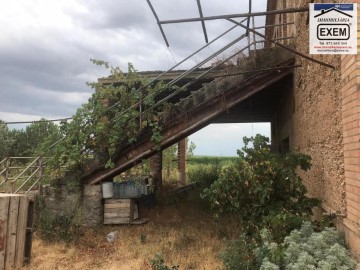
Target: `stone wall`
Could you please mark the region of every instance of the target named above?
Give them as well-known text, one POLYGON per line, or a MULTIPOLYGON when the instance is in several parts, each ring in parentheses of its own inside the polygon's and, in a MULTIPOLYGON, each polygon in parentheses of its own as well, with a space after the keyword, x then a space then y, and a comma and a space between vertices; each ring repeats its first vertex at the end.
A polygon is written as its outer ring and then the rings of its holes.
POLYGON ((94 226, 102 224, 103 218, 102 191, 100 185, 85 185, 82 192, 76 191, 69 191, 64 187, 56 188, 48 186, 43 188, 44 192, 43 198, 45 210, 50 220, 54 219, 58 215, 64 215, 70 217, 74 223, 84 226, 94 226))
MULTIPOLYGON (((312 157, 312 167, 310 171, 301 174, 310 196, 321 198, 326 209, 333 212, 342 213, 346 211, 342 138, 341 89, 340 57, 332 55, 320 55, 312 57, 336 67, 335 71, 297 56, 296 63, 302 66, 295 69, 293 84, 289 91, 284 91, 282 103, 275 117, 277 127, 275 143, 281 148, 281 143, 284 139, 289 138, 290 149, 302 152, 312 157)), ((296 23, 297 35, 295 40, 296 48, 301 53, 308 54, 308 36, 307 13, 298 13, 296 23)))
MULTIPOLYGON (((335 71, 301 58, 297 56, 297 64, 303 65, 295 71, 292 94, 284 95, 284 99, 275 119, 279 125, 274 133, 276 137, 275 141, 278 145, 284 137, 289 136, 290 148, 308 154, 312 157, 312 168, 309 172, 301 174, 311 196, 315 196, 322 199, 324 211, 336 213, 338 227, 344 231, 348 242, 354 254, 360 258, 360 85, 359 73, 360 63, 360 55, 346 55, 342 56, 330 55, 311 55, 311 57, 335 66, 335 71)), ((296 49, 304 54, 308 54, 308 13, 298 13, 296 23, 297 36, 295 41, 296 49)), ((299 6, 308 6, 310 0, 302 0, 299 6)), ((351 3, 355 1, 331 1, 339 3, 351 3)), ((329 1, 315 1, 319 3, 329 1)), ((360 11, 358 3, 358 15, 360 11)))

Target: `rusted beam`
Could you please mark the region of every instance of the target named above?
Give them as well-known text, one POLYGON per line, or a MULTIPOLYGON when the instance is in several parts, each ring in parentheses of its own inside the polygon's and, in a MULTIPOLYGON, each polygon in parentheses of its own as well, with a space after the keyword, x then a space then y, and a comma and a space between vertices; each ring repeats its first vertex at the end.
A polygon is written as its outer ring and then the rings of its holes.
MULTIPOLYGON (((252 0, 249 0, 249 12, 247 13, 251 14, 252 8, 252 0)), ((249 29, 250 25, 250 18, 252 17, 248 16, 247 19, 247 26, 249 29)), ((246 36, 249 37, 249 32, 250 31, 246 30, 246 36)), ((250 40, 249 38, 249 42, 250 44, 250 40)))
POLYGON ((262 29, 272 27, 277 27, 281 26, 290 25, 294 24, 294 22, 290 22, 288 23, 284 23, 278 24, 268 25, 256 27, 252 28, 254 29, 262 29))
POLYGON ((159 19, 156 12, 151 3, 150 0, 146 0, 151 10, 152 11, 155 18, 160 29, 160 31, 162 35, 167 46, 168 48, 169 46, 169 44, 166 37, 162 27, 160 23, 159 19))
POLYGON ((291 52, 301 57, 311 61, 315 63, 319 64, 332 69, 335 69, 335 67, 331 65, 318 60, 301 53, 276 41, 250 28, 249 28, 242 24, 230 18, 227 20, 236 24, 245 29, 247 29, 252 32, 261 37, 291 52))
MULTIPOLYGON (((204 20, 201 20, 202 27, 204 35, 204 37, 207 44, 208 42, 208 38, 205 24, 204 20)), ((200 0, 197 0, 197 3, 199 12, 200 18, 203 18, 203 15, 201 5, 200 0)))
POLYGON ((262 12, 247 13, 233 14, 224 15, 210 16, 205 17, 201 18, 191 18, 185 19, 169 20, 159 21, 159 24, 170 24, 177 23, 192 22, 196 22, 204 20, 214 20, 223 19, 236 18, 254 16, 261 16, 277 14, 291 13, 304 12, 308 12, 310 8, 306 7, 304 8, 292 8, 262 12))

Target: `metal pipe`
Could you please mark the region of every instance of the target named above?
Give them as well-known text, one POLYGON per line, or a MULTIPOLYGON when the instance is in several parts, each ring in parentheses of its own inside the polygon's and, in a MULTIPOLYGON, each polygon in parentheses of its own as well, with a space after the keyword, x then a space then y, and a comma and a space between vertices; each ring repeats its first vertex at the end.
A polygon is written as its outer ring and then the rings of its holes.
POLYGON ((9 157, 9 159, 32 159, 35 157, 9 157))
MULTIPOLYGON (((286 37, 273 39, 273 41, 284 40, 290 39, 294 39, 296 37, 292 36, 290 37, 286 37)), ((265 40, 259 40, 261 41, 256 41, 256 43, 263 43, 267 41, 265 40)))
MULTIPOLYGON (((253 1, 249 0, 249 12, 247 13, 251 14, 252 6, 252 2, 253 1)), ((250 25, 250 16, 248 16, 247 19, 247 26, 249 29, 250 25)), ((246 36, 249 38, 249 31, 247 29, 246 32, 246 36)), ((249 39, 249 43, 250 43, 250 39, 249 39)))
MULTIPOLYGON (((254 27, 253 29, 262 29, 270 27, 277 27, 286 25, 290 25, 295 24, 294 22, 290 22, 288 23, 284 23, 271 25, 267 25, 258 27, 254 27)), ((252 18, 254 18, 253 16, 252 18)))
POLYGON ((305 7, 303 8, 292 8, 262 12, 246 13, 235 14, 223 15, 211 16, 200 18, 191 18, 185 19, 169 20, 159 21, 160 24, 185 23, 183 22, 197 22, 203 20, 212 20, 225 19, 236 18, 254 16, 260 16, 271 15, 287 13, 305 12, 309 12, 309 8, 305 7))
MULTIPOLYGON (((208 43, 208 38, 207 34, 204 20, 201 21, 202 26, 205 39, 206 43, 208 43)), ((197 3, 199 12, 200 18, 203 18, 203 15, 201 5, 200 0, 197 0, 197 3)))
MULTIPOLYGON (((333 69, 335 69, 335 67, 331 65, 315 59, 301 53, 278 42, 275 41, 256 31, 252 29, 248 28, 249 30, 250 31, 267 40, 297 55, 309 60, 313 62, 327 67, 333 69)), ((227 20, 236 24, 244 28, 245 29, 247 29, 247 27, 236 21, 232 19, 227 19, 227 20)))
MULTIPOLYGON (((224 51, 245 37, 245 34, 243 34, 243 35, 237 38, 207 58, 189 70, 188 70, 177 77, 165 85, 165 89, 170 86, 174 84, 199 67, 224 51)), ((112 119, 112 121, 117 119, 126 112, 132 108, 136 107, 135 106, 135 105, 139 105, 139 103, 136 103, 125 110, 112 119)), ((159 93, 154 93, 152 94, 147 96, 146 98, 147 98, 159 93)), ((149 110, 148 109, 144 111, 144 112, 149 110)), ((183 89, 184 87, 180 88, 183 89)), ((154 106, 150 107, 151 108, 154 106)))
POLYGON ((7 158, 4 158, 0 163, 0 165, 6 162, 7 158))
POLYGON ((32 165, 38 161, 40 157, 37 157, 33 162, 29 164, 25 170, 16 177, 13 181, 14 182, 20 177, 32 166, 34 166, 32 165))
POLYGON ((189 70, 188 70, 167 84, 166 86, 170 86, 174 84, 184 77, 189 74, 196 69, 206 63, 210 60, 218 55, 223 52, 230 47, 245 37, 246 37, 246 34, 244 34, 239 37, 235 39, 231 42, 214 53, 189 70))
POLYGON ((155 18, 160 29, 160 31, 164 39, 167 46, 168 48, 169 46, 169 44, 166 37, 161 25, 159 22, 159 19, 155 11, 155 10, 152 5, 150 1, 151 0, 146 0, 151 10, 152 11, 155 18))
MULTIPOLYGON (((159 79, 164 75, 168 73, 186 61, 199 52, 225 35, 239 26, 235 25, 234 26, 230 28, 211 41, 207 44, 206 44, 193 53, 188 56, 178 63, 166 71, 162 73, 152 80, 140 88, 139 90, 146 87, 152 83, 159 79)), ((141 103, 136 103, 123 111, 120 115, 139 105, 141 103)), ((107 108, 105 112, 106 112, 119 105, 119 103, 115 103, 115 104, 108 108, 107 108)), ((243 22, 247 19, 244 19, 240 22, 243 22)), ((150 97, 153 95, 150 95, 144 98, 150 97)))
POLYGON ((293 68, 301 67, 303 65, 293 65, 291 66, 277 67, 265 69, 261 69, 250 71, 245 71, 236 73, 220 75, 214 76, 214 78, 223 77, 234 76, 244 74, 260 72, 273 70, 277 70, 293 68))
POLYGON ((25 193, 26 196, 34 186, 39 182, 41 178, 38 178, 30 187, 25 193))
POLYGON ((178 89, 174 92, 164 98, 146 110, 143 112, 145 112, 158 106, 162 103, 168 100, 177 94, 183 89, 187 87, 193 83, 197 80, 201 78, 216 68, 220 65, 232 58, 238 54, 245 50, 252 45, 252 43, 238 51, 231 55, 227 58, 221 61, 217 64, 197 77, 192 81, 186 84, 178 89))
MULTIPOLYGON (((26 179, 14 193, 16 194, 30 179, 41 169, 39 168, 38 168, 26 179)), ((13 181, 13 182, 14 183, 16 180, 13 181)))

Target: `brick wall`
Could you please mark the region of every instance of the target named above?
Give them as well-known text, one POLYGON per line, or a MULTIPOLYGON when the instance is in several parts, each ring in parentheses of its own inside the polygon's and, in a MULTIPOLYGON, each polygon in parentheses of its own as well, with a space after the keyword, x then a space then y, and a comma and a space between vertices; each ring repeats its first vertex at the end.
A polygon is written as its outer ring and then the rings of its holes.
MULTIPOLYGON (((359 55, 345 55, 341 57, 341 75, 342 85, 341 89, 342 109, 343 140, 344 158, 344 164, 346 189, 346 203, 347 217, 344 219, 345 231, 349 243, 353 251, 359 256, 360 254, 360 56, 359 55)), ((360 6, 358 3, 358 14, 360 14, 360 6)), ((358 50, 359 48, 359 33, 358 31, 358 50)), ((358 18, 358 30, 360 28, 358 18)))

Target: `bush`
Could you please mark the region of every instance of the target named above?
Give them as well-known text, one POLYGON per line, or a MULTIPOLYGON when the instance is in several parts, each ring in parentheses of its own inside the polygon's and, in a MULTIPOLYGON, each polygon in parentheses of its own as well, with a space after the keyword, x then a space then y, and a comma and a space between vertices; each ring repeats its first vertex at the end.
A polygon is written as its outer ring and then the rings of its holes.
POLYGON ((255 253, 253 251, 256 247, 255 241, 244 234, 239 238, 241 239, 233 240, 228 242, 225 250, 220 253, 220 258, 223 262, 225 270, 241 270, 256 269, 255 253))
POLYGON ((350 256, 349 252, 345 247, 345 243, 343 237, 333 228, 326 228, 320 232, 315 233, 310 222, 304 222, 300 230, 294 230, 285 238, 284 242, 280 245, 270 241, 269 234, 265 229, 262 234, 263 242, 263 246, 255 250, 259 261, 261 261, 261 269, 279 269, 298 270, 305 269, 336 270, 351 270, 356 268, 356 262, 350 256))
POLYGON ((157 253, 154 258, 150 260, 151 265, 153 270, 178 270, 179 268, 179 266, 174 266, 170 267, 166 265, 164 260, 161 254, 157 253))
POLYGON ((344 238, 333 228, 326 228, 320 232, 314 232, 313 228, 310 222, 304 222, 299 230, 293 230, 285 239, 281 244, 274 243, 269 230, 265 229, 261 230, 261 239, 259 243, 255 240, 243 235, 240 240, 229 242, 226 249, 222 252, 220 257, 224 264, 226 270, 245 270, 249 269, 272 270, 278 270, 282 269, 289 270, 306 270, 310 269, 329 270, 353 270, 356 266, 356 262, 351 257, 345 246, 344 238))
POLYGON ((245 230, 249 233, 257 233, 259 228, 264 226, 269 228, 273 232, 279 236, 279 240, 293 229, 299 227, 303 218, 309 216, 313 207, 319 204, 318 200, 305 197, 306 189, 296 171, 298 167, 305 171, 310 168, 310 157, 306 155, 297 153, 290 153, 283 155, 271 153, 268 145, 269 139, 260 135, 256 135, 256 137, 244 138, 244 146, 241 151, 238 150, 239 157, 237 162, 223 167, 218 178, 209 188, 204 190, 202 197, 208 199, 212 207, 218 214, 225 213, 240 213, 241 221, 245 230), (251 142, 254 147, 248 147, 251 142))
POLYGON ((219 162, 215 161, 215 162, 208 164, 202 164, 190 167, 188 171, 188 177, 190 182, 193 183, 197 183, 204 188, 209 187, 218 179, 221 167, 220 166, 219 162))

